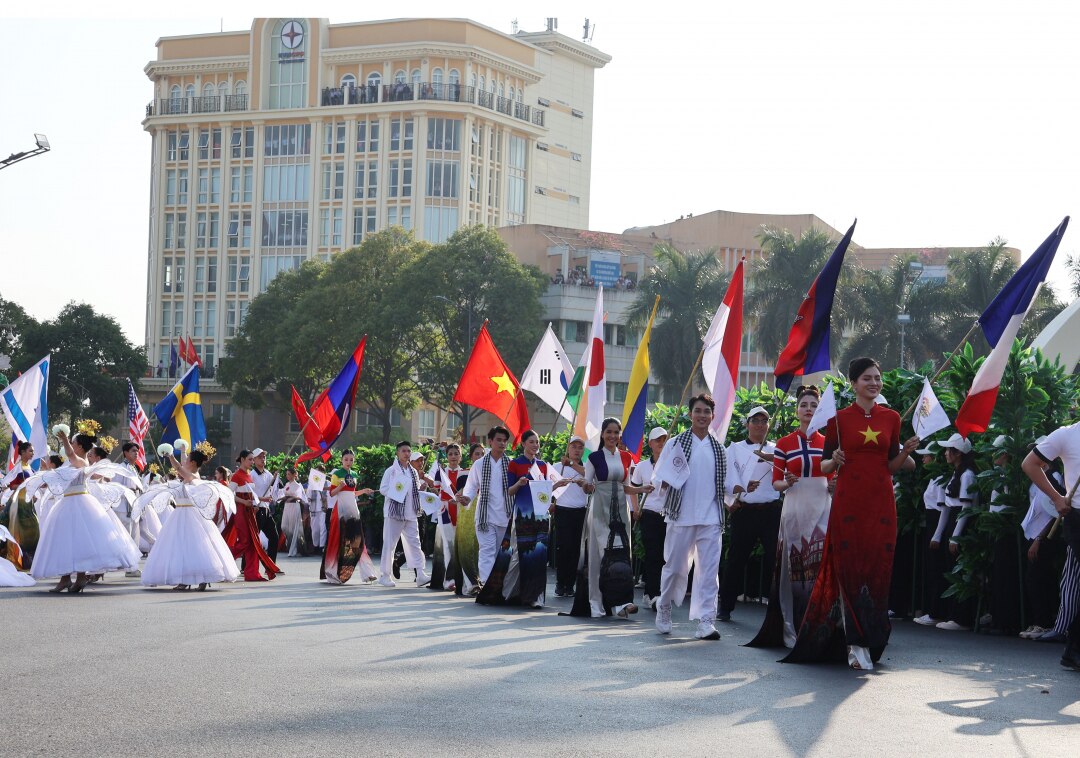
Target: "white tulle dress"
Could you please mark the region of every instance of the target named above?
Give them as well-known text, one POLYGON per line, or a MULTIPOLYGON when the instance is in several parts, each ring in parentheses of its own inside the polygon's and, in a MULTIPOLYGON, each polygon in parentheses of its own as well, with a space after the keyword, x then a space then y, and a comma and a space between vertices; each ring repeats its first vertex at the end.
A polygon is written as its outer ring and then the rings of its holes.
POLYGON ((153 513, 164 503, 176 503, 164 524, 142 570, 141 583, 146 586, 192 585, 235 581, 240 576, 235 559, 213 520, 219 501, 232 513, 235 509, 231 490, 217 483, 198 479, 188 483, 174 482, 152 487, 136 501, 132 516, 141 518, 146 513, 153 513))
POLYGON ((32 485, 39 477, 54 491, 61 484, 65 484, 63 494, 55 500, 41 526, 41 534, 31 569, 31 576, 38 579, 68 575, 80 572, 94 574, 117 570, 138 569, 141 553, 111 508, 91 492, 102 494, 109 499, 124 497, 128 491, 119 485, 103 482, 90 482, 90 477, 99 472, 105 474, 114 464, 104 462, 80 469, 67 466, 32 477, 27 482, 27 489, 32 492, 37 490, 32 485))
MULTIPOLYGON (((0 556, 0 587, 25 587, 35 585, 35 580, 27 574, 20 572, 13 563, 4 557, 0 556)), ((17 545, 12 535, 4 526, 0 526, 0 543, 6 542, 10 542, 17 545)), ((20 559, 16 556, 16 560, 20 559)))

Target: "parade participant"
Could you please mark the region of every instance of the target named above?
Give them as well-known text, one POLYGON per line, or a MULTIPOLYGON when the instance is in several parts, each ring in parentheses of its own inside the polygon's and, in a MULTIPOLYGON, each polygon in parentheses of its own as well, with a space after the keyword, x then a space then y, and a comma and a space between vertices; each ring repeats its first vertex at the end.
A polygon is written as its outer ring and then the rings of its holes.
POLYGON ((0 587, 25 587, 34 585, 35 581, 30 575, 20 572, 17 563, 22 563, 22 551, 10 531, 5 526, 0 526, 0 587))
MULTIPOLYGON (((1014 517, 1007 517, 1011 528, 1003 529, 995 540, 992 549, 992 558, 988 588, 987 613, 978 620, 981 628, 989 627, 1000 633, 1015 635, 1021 630, 1021 606, 1024 602, 1018 567, 1023 561, 1014 517)), ((1012 440, 1005 435, 998 435, 993 442, 993 463, 997 474, 1005 478, 1011 457, 1007 449, 1012 440)), ((1013 509, 1001 503, 1004 495, 1008 493, 1008 487, 992 489, 988 513, 1012 513, 1013 509)))
MULTIPOLYGON (((1051 500, 1061 520, 1071 561, 1076 562, 1080 556, 1080 516, 1075 498, 1070 501, 1069 496, 1073 495, 1080 480, 1080 422, 1054 430, 1044 441, 1038 443, 1023 461, 1022 468, 1038 489, 1051 500), (1067 494, 1063 494, 1056 489, 1048 478, 1042 463, 1048 464, 1059 458, 1062 462, 1064 480, 1069 488, 1067 494)), ((1080 671, 1080 613, 1076 613, 1068 629, 1066 647, 1061 660, 1061 666, 1080 671)))
POLYGON ((829 517, 830 501, 827 476, 820 471, 825 437, 819 432, 806 436, 820 399, 820 391, 814 386, 800 386, 796 393, 799 428, 776 442, 773 460, 772 489, 785 494, 776 549, 775 569, 766 616, 758 635, 747 645, 753 647, 794 647, 797 629, 804 614, 819 570, 829 517))
POLYGON ((688 576, 692 558, 695 566, 689 617, 699 621, 695 634, 697 639, 718 640, 721 636, 714 626, 719 590, 718 573, 721 553, 724 516, 723 501, 728 491, 726 451, 710 432, 716 404, 710 394, 704 393, 689 399, 690 428, 667 441, 653 476, 653 484, 661 487, 666 525, 665 548, 660 597, 657 606, 656 629, 662 635, 672 632, 671 605, 681 606, 686 594, 688 576))
POLYGON ((456 576, 459 572, 456 559, 456 529, 458 514, 456 495, 458 491, 458 479, 464 480, 465 476, 461 467, 461 447, 456 443, 449 443, 445 448, 447 463, 445 469, 439 464, 438 473, 440 480, 437 484, 440 498, 440 509, 437 519, 435 551, 432 558, 432 580, 429 586, 432 590, 456 591, 456 576))
POLYGON ((308 499, 313 548, 322 552, 326 545, 326 513, 328 509, 327 501, 328 495, 327 491, 328 481, 326 476, 325 467, 321 464, 317 464, 309 470, 307 486, 307 499, 308 499))
POLYGON ((254 460, 253 469, 249 472, 257 499, 255 515, 259 529, 266 541, 266 551, 272 561, 276 561, 280 542, 280 532, 273 511, 273 491, 278 481, 277 475, 266 468, 267 452, 261 448, 256 448, 252 452, 254 460))
POLYGON ((402 441, 396 445, 396 461, 384 471, 379 491, 384 497, 384 523, 379 584, 389 587, 397 586, 392 577, 394 553, 399 539, 403 542, 407 565, 416 572, 416 585, 422 586, 431 580, 425 571, 425 557, 421 549, 417 518, 422 508, 419 494, 421 478, 417 470, 409 463, 412 456, 411 442, 402 441))
POLYGON ((644 586, 643 603, 655 611, 660 592, 660 582, 664 561, 664 546, 666 527, 663 517, 663 502, 661 497, 649 497, 654 488, 651 483, 655 465, 668 439, 667 431, 661 427, 654 427, 649 433, 648 442, 651 458, 642 458, 634 468, 630 484, 643 490, 642 494, 631 494, 634 510, 634 518, 639 523, 644 547, 644 586))
POLYGON ((896 538, 896 513, 892 476, 903 468, 914 468, 908 456, 919 446, 917 436, 900 445, 900 414, 875 402, 882 385, 880 366, 874 359, 862 357, 850 362, 848 373, 855 395, 855 403, 839 411, 827 426, 821 472, 829 475, 839 467, 820 570, 793 649, 784 662, 803 662, 845 659, 852 668, 871 669, 886 647, 891 629, 888 612, 893 550, 896 538))
POLYGON ((91 576, 118 569, 137 569, 141 557, 137 547, 117 519, 108 512, 109 508, 88 492, 87 479, 117 470, 108 460, 91 466, 84 454, 94 447, 90 439, 77 439, 79 451, 62 429, 56 434, 66 452, 69 465, 41 475, 44 479, 61 479, 66 482, 64 494, 52 509, 40 539, 31 574, 34 578, 60 577, 59 583, 50 592, 58 593, 65 589, 78 593, 89 583, 91 576), (75 583, 71 581, 72 573, 76 575, 75 583))
POLYGON ((582 536, 587 511, 588 497, 583 488, 585 469, 583 459, 584 441, 580 436, 574 435, 569 438, 566 454, 555 468, 559 479, 569 482, 553 490, 552 512, 554 519, 555 541, 556 597, 570 597, 574 595, 579 561, 581 556, 582 536))
POLYGON ((477 536, 475 500, 471 502, 464 498, 462 493, 475 467, 476 462, 483 458, 487 451, 481 443, 471 443, 468 455, 470 468, 458 476, 455 490, 458 502, 457 523, 455 534, 455 542, 456 562, 459 569, 461 581, 457 585, 456 594, 463 596, 474 596, 479 593, 481 579, 479 572, 479 545, 477 536))
MULTIPOLYGON (((948 440, 938 443, 945 451, 946 462, 954 471, 944 486, 945 500, 945 509, 930 547, 941 552, 939 568, 946 574, 952 573, 959 551, 959 540, 970 517, 968 511, 977 499, 976 470, 971 442, 957 433, 952 435, 948 440), (947 548, 943 549, 947 538, 947 548)), ((936 623, 936 628, 951 631, 970 631, 974 609, 971 601, 959 601, 954 597, 944 603, 946 619, 936 623)), ((944 581, 942 589, 948 585, 944 581)))
POLYGON ((250 473, 254 463, 254 457, 251 451, 242 450, 237 459, 238 469, 230 479, 230 488, 234 493, 236 512, 233 522, 235 544, 231 546, 234 557, 241 557, 245 581, 264 581, 271 580, 278 574, 283 573, 262 547, 255 513, 259 496, 253 486, 250 473), (259 567, 260 563, 265 567, 267 576, 261 576, 259 567))
POLYGON ((296 557, 300 551, 307 555, 310 548, 304 538, 304 521, 303 506, 307 506, 304 488, 298 483, 296 469, 289 467, 286 471, 286 482, 277 492, 278 498, 284 500, 284 505, 282 513, 281 530, 284 535, 288 549, 288 557, 296 557))
POLYGON ((621 521, 628 533, 631 520, 626 495, 632 492, 642 493, 643 489, 633 487, 628 483, 632 459, 629 453, 619 449, 622 428, 619 419, 610 417, 603 420, 601 427, 601 449, 590 454, 585 461, 584 489, 591 497, 585 528, 585 542, 590 613, 594 619, 610 614, 623 619, 639 611, 635 603, 625 602, 612 607, 605 607, 600 586, 600 570, 605 549, 608 544, 612 521, 621 521))
MULTIPOLYGON (((155 543, 162 527, 162 522, 156 510, 147 509, 139 519, 132 519, 130 506, 122 519, 126 521, 132 538, 139 546, 144 555, 148 554, 155 543)), ((114 479, 137 494, 145 490, 146 486, 142 479, 142 473, 137 463, 139 446, 130 441, 123 444, 120 466, 131 473, 126 480, 120 478, 114 479)), ((126 572, 126 576, 134 578, 141 576, 140 570, 126 572)), ((163 509, 166 514, 171 513, 171 505, 163 509)))
POLYGON ((530 428, 521 434, 522 454, 507 464, 507 493, 513 500, 512 512, 513 523, 506 529, 512 546, 510 564, 500 586, 490 576, 476 601, 482 604, 499 604, 516 602, 534 608, 542 608, 545 600, 546 584, 548 522, 549 518, 548 509, 536 510, 529 481, 549 479, 548 464, 537 457, 539 452, 539 436, 530 428))
POLYGON ((213 522, 213 517, 220 502, 230 514, 235 509, 233 493, 225 484, 200 479, 199 470, 216 451, 204 441, 182 463, 170 454, 169 459, 180 481, 154 487, 136 500, 136 511, 156 498, 171 498, 175 504, 175 510, 163 527, 143 569, 141 583, 145 586, 174 585, 172 589, 185 591, 195 584, 201 592, 215 582, 234 582, 240 575, 230 550, 213 522))
MULTIPOLYGON (((945 577, 941 564, 942 551, 938 550, 937 533, 938 526, 946 518, 944 484, 948 481, 949 475, 930 478, 923 494, 926 539, 922 549, 923 591, 923 614, 913 619, 916 623, 935 627, 946 613, 941 595, 944 590, 945 577)), ((924 467, 932 465, 935 460, 935 454, 931 443, 924 448, 916 450, 915 454, 920 455, 924 467)))
POLYGON ((495 562, 496 554, 510 520, 512 508, 511 496, 507 492, 508 484, 506 448, 510 439, 510 433, 505 427, 495 426, 490 429, 487 438, 491 449, 472 465, 463 493, 458 498, 460 504, 466 505, 476 497, 475 515, 475 531, 478 544, 478 577, 481 585, 487 581, 495 562))
MULTIPOLYGON (((229 514, 225 508, 224 504, 219 502, 215 511, 213 520, 219 532, 224 532, 229 520, 229 514)), ((219 466, 215 468, 213 475, 215 481, 228 487, 232 473, 226 466, 219 466)))
POLYGON ((15 443, 17 459, 15 464, 0 481, 6 504, 0 511, 0 525, 8 528, 13 543, 19 545, 23 568, 30 568, 40 535, 40 522, 34 507, 22 485, 34 474, 31 463, 35 455, 33 445, 28 441, 19 441, 15 443))
POLYGON ((364 543, 363 526, 358 507, 357 497, 371 495, 375 491, 369 488, 357 489, 356 475, 352 468, 356 457, 352 450, 347 449, 342 452, 341 467, 332 472, 330 480, 330 501, 331 513, 326 545, 320 570, 320 578, 331 584, 345 584, 357 571, 361 582, 370 583, 376 579, 376 570, 364 543))
POLYGON ((763 550, 763 558, 760 587, 754 595, 767 593, 771 584, 781 513, 780 493, 771 486, 773 468, 771 459, 775 448, 775 444, 766 441, 770 417, 764 406, 756 406, 750 410, 746 418, 747 439, 730 444, 726 450, 732 495, 727 500, 730 539, 721 589, 718 620, 728 622, 745 584, 746 569, 751 554, 760 540, 763 550))

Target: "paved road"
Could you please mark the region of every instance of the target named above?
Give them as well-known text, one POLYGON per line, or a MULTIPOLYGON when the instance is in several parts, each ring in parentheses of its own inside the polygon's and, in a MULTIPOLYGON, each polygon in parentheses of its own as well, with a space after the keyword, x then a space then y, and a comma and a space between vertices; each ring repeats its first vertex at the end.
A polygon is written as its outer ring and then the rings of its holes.
POLYGON ((332 587, 317 582, 317 560, 283 559, 285 575, 271 583, 223 585, 203 594, 143 589, 133 580, 111 573, 105 584, 78 595, 52 596, 44 584, 28 590, 0 589, 0 614, 7 621, 1 671, 0 755, 98 756, 477 755, 694 755, 1076 755, 1080 732, 1080 674, 1059 667, 1060 646, 928 629, 900 621, 879 670, 859 674, 842 666, 778 664, 776 652, 739 647, 754 635, 763 614, 758 606, 740 606, 720 642, 693 641, 686 606, 676 612, 672 638, 656 636, 648 611, 631 622, 558 617, 570 602, 558 599, 543 612, 490 608, 403 582, 395 589, 367 586, 332 587))

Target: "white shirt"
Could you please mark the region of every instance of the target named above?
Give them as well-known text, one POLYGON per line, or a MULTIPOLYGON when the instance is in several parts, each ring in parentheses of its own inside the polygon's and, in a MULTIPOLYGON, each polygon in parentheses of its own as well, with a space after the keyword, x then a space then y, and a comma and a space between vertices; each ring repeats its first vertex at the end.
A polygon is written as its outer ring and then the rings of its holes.
POLYGON ((307 498, 304 488, 296 480, 285 484, 279 491, 282 498, 294 498, 306 504, 307 498))
MULTIPOLYGON (((569 484, 553 492, 558 507, 574 509, 586 508, 588 501, 588 497, 580 484, 569 484)), ((564 466, 560 463, 556 466, 550 466, 552 470, 558 469, 558 479, 566 479, 583 478, 581 474, 571 466, 564 466)))
MULTIPOLYGON (((1050 434, 1044 442, 1037 445, 1034 451, 1048 463, 1061 457, 1064 468, 1064 480, 1067 486, 1067 491, 1073 487, 1080 476, 1080 421, 1069 426, 1061 427, 1050 434)), ((1075 499, 1071 507, 1077 508, 1079 504, 1075 499)))
POLYGON ((924 505, 927 510, 942 511, 940 503, 944 502, 944 492, 939 482, 938 478, 934 478, 928 483, 923 495, 924 505))
POLYGON ((260 500, 264 497, 271 497, 272 493, 271 490, 275 477, 269 470, 264 470, 261 474, 253 467, 249 473, 252 479, 255 492, 260 500))
MULTIPOLYGON (((509 521, 506 511, 503 482, 506 482, 508 458, 505 453, 497 460, 489 458, 491 466, 491 483, 488 504, 488 526, 505 527, 509 521)), ((481 483, 481 465, 484 459, 480 459, 472 466, 463 491, 464 496, 470 501, 478 496, 481 483)))
MULTIPOLYGON (((773 465, 771 461, 763 460, 755 453, 761 445, 744 440, 731 443, 727 449, 728 462, 729 466, 727 474, 731 481, 726 487, 729 493, 737 486, 741 486, 744 491, 741 496, 741 502, 751 504, 756 504, 778 501, 781 494, 771 487, 773 465), (758 486, 753 492, 749 492, 749 484, 754 481, 758 481, 758 486)), ((775 444, 767 441, 761 451, 765 455, 775 454, 775 444)))
POLYGON ((717 498, 716 487, 716 468, 719 464, 714 456, 710 434, 701 439, 691 433, 692 444, 689 465, 689 475, 682 489, 680 512, 677 521, 671 523, 677 526, 718 525, 722 523, 721 506, 717 498))
MULTIPOLYGON (((654 469, 654 465, 652 459, 641 459, 635 468, 631 480, 631 485, 639 487, 651 482, 654 469)), ((646 495, 639 495, 639 500, 645 498, 641 509, 657 513, 662 513, 665 498, 658 490, 646 495)))
POLYGON ((946 485, 945 503, 947 507, 956 509, 959 511, 957 520, 950 538, 950 543, 956 543, 963 533, 970 516, 969 514, 962 514, 962 509, 966 506, 971 505, 977 495, 976 478, 975 473, 969 469, 965 469, 961 475, 959 494, 955 498, 948 495, 948 485, 946 485))
POLYGON ((419 505, 413 495, 413 490, 408 470, 402 470, 400 464, 396 462, 385 470, 380 485, 379 491, 384 497, 384 518, 390 518, 390 499, 404 503, 404 520, 416 522, 417 518, 417 509, 419 505), (403 486, 402 491, 396 491, 396 485, 399 481, 403 486))

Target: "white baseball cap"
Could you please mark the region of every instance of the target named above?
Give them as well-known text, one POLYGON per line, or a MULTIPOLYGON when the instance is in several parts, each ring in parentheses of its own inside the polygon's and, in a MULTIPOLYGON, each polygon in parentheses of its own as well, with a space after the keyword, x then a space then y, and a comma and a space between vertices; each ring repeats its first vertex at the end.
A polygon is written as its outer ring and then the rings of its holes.
POLYGON ((931 446, 935 443, 931 442, 924 448, 915 450, 914 452, 919 455, 933 455, 934 452, 931 446))
POLYGON ((992 447, 996 450, 1002 450, 1006 448, 1009 444, 1011 440, 1007 435, 1001 434, 996 437, 992 443, 992 447))
POLYGON ((954 433, 947 441, 937 443, 944 448, 952 448, 963 454, 969 453, 972 449, 972 445, 970 441, 964 438, 958 433, 954 433))
POLYGON ((572 435, 568 441, 568 446, 573 443, 578 442, 585 444, 585 440, 581 437, 577 435, 572 435))
POLYGON ((262 455, 266 454, 266 450, 256 447, 252 452, 253 457, 257 458, 262 455))
POLYGON ((649 441, 657 440, 659 438, 668 436, 667 430, 661 427, 654 427, 650 432, 648 438, 649 441))
POLYGON ((748 424, 751 418, 755 416, 760 414, 764 414, 767 419, 771 417, 768 411, 764 407, 759 405, 752 408, 747 414, 745 418, 745 423, 748 424))
POLYGON ((420 459, 424 457, 422 453, 418 451, 415 451, 411 453, 410 461, 414 461, 420 459))

